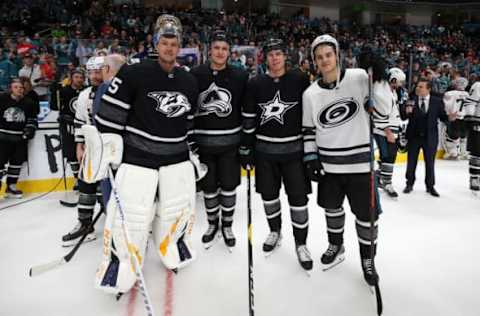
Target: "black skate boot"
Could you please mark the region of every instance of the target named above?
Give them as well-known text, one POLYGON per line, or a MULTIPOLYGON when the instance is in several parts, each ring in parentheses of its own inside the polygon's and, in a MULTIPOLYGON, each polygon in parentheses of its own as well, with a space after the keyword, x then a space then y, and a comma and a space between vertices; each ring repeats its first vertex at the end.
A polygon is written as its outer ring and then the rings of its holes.
POLYGON ((282 237, 280 232, 275 231, 271 231, 263 245, 263 250, 265 254, 265 256, 269 256, 273 251, 281 245, 281 241, 282 237))
POLYGON ((215 223, 210 223, 206 232, 202 237, 202 242, 205 248, 205 249, 209 249, 218 239, 218 232, 219 226, 218 221, 215 223))
POLYGON ((96 236, 94 232, 94 228, 91 225, 91 220, 89 221, 79 221, 72 231, 71 231, 62 237, 63 246, 65 247, 69 247, 75 245, 78 241, 78 239, 87 234, 87 236, 84 241, 84 242, 88 242, 92 241, 96 239, 96 236))
POLYGON ((334 267, 339 264, 345 260, 345 258, 344 254, 345 250, 343 245, 337 245, 329 244, 328 248, 322 256, 321 261, 324 266, 322 270, 326 271, 334 267))
POLYGON ((236 243, 236 239, 233 233, 232 228, 231 226, 222 226, 221 230, 224 241, 230 252, 231 252, 233 247, 234 247, 236 243))
POLYGON ((8 198, 12 198, 21 199, 23 196, 23 192, 20 190, 16 189, 16 185, 15 184, 11 184, 6 186, 6 197, 8 198))
POLYGON ((375 269, 373 264, 373 260, 369 258, 367 258, 361 260, 362 267, 364 278, 368 285, 372 287, 376 285, 379 281, 379 277, 375 269))
POLYGON ((307 273, 311 271, 313 267, 313 261, 311 257, 310 253, 306 245, 298 245, 296 248, 296 252, 298 259, 299 262, 301 266, 307 273))

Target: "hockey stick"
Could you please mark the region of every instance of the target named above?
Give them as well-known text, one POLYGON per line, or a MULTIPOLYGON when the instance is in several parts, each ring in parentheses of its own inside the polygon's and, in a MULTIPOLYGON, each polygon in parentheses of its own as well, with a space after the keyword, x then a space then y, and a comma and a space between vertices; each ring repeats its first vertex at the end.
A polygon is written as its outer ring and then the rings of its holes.
POLYGON ((252 243, 252 225, 251 194, 251 166, 247 165, 247 185, 248 183, 247 192, 247 203, 248 225, 248 259, 249 267, 248 271, 249 275, 249 315, 252 316, 254 315, 254 294, 253 271, 253 266, 252 243))
MULTIPOLYGON (((376 201, 375 180, 374 157, 373 128, 373 115, 372 117, 373 109, 373 71, 370 66, 368 69, 368 98, 370 114, 369 117, 370 124, 369 128, 370 138, 370 149, 371 153, 370 162, 370 201, 369 205, 370 225, 370 257, 372 261, 372 268, 375 272, 375 262, 374 258, 375 252, 375 223, 376 201)), ((374 284, 375 290, 377 309, 377 314, 382 316, 383 308, 383 304, 379 284, 378 280, 374 284)))
POLYGON ((127 228, 126 219, 126 215, 122 207, 111 167, 108 167, 108 174, 111 184, 112 188, 112 192, 118 209, 121 221, 121 227, 129 254, 130 254, 131 263, 135 272, 137 279, 138 283, 138 287, 143 297, 143 301, 145 305, 145 309, 148 316, 154 316, 154 312, 153 305, 147 290, 146 284, 141 267, 138 253, 135 247, 131 242, 131 239, 127 228))
MULTIPOLYGON (((88 234, 84 234, 80 239, 72 250, 67 254, 61 258, 48 263, 31 267, 29 271, 29 276, 32 277, 37 276, 44 273, 59 267, 67 263, 71 260, 85 240, 88 234)), ((104 211, 105 210, 100 210, 95 217, 91 224, 89 225, 88 230, 93 227, 94 227, 96 223, 104 211)))

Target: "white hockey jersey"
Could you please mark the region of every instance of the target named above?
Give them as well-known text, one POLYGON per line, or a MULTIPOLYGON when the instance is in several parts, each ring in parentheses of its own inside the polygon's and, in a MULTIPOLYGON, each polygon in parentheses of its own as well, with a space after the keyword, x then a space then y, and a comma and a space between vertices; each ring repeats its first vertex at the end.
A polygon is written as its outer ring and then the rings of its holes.
POLYGON ((320 86, 319 80, 312 83, 303 95, 303 117, 304 149, 305 155, 318 154, 326 173, 368 173, 370 169, 371 152, 370 143, 370 119, 364 105, 368 98, 368 75, 363 69, 347 69, 337 88, 332 89, 320 86))
POLYGON ((92 85, 90 86, 81 91, 78 97, 77 102, 77 108, 75 114, 74 124, 75 128, 75 142, 84 143, 84 136, 81 130, 82 125, 88 124, 89 125, 93 125, 92 109, 94 97, 94 93, 92 85))
POLYGON ((399 134, 401 122, 398 97, 396 92, 392 90, 388 82, 383 81, 374 83, 373 88, 373 101, 375 106, 375 110, 373 114, 374 126, 374 133, 379 135, 386 136, 384 129, 389 128, 395 135, 399 134))
POLYGON ((445 93, 443 97, 443 101, 445 106, 445 109, 446 113, 453 113, 457 112, 458 113, 458 117, 459 119, 463 119, 464 114, 462 110, 462 106, 464 102, 469 95, 468 92, 464 91, 457 90, 453 90, 445 93))
POLYGON ((465 121, 468 121, 480 124, 480 82, 476 82, 471 87, 469 96, 466 98, 461 111, 464 116, 465 121))

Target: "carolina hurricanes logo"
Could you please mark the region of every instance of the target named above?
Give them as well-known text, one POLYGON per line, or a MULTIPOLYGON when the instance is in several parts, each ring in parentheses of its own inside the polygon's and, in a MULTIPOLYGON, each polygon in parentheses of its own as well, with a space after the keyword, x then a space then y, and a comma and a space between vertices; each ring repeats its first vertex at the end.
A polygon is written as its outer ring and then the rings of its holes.
POLYGON ((207 115, 213 113, 220 117, 225 117, 229 115, 232 111, 232 107, 231 102, 232 97, 230 91, 221 87, 219 87, 213 82, 208 89, 204 91, 199 95, 198 102, 198 111, 197 115, 200 116, 207 115))
POLYGON ((326 106, 318 115, 318 121, 321 126, 325 128, 330 128, 339 126, 346 123, 352 119, 358 112, 360 107, 354 98, 342 98, 326 106))
POLYGON ((284 116, 288 110, 294 107, 299 102, 286 102, 281 100, 280 91, 277 91, 273 99, 265 103, 260 103, 259 105, 262 109, 262 116, 261 114, 262 119, 260 125, 264 124, 271 120, 274 120, 283 125, 284 123, 284 116))
POLYGON ((164 114, 168 117, 177 117, 181 116, 190 111, 191 107, 187 97, 181 93, 178 92, 168 91, 155 92, 149 92, 146 96, 153 98, 157 103, 156 110, 164 114))
POLYGON ((77 106, 78 96, 76 96, 72 98, 69 102, 69 108, 71 112, 72 113, 76 113, 77 106))

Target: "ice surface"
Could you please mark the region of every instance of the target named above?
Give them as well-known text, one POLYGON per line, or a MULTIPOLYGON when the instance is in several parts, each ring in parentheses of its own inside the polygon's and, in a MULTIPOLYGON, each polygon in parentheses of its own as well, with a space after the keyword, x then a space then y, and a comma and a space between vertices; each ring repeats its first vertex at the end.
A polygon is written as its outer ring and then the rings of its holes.
MULTIPOLYGON (((442 196, 436 199, 425 193, 423 163, 419 163, 417 170, 417 182, 410 196, 400 193, 404 186, 405 164, 395 168, 394 185, 400 194, 398 201, 391 200, 382 193, 382 202, 384 213, 381 217, 379 247, 376 263, 380 276, 384 305, 384 315, 415 315, 475 316, 480 314, 480 198, 475 198, 468 189, 468 162, 437 161, 437 189, 442 196)), ((145 315, 139 293, 134 300, 126 294, 118 303, 113 297, 93 288, 94 275, 101 253, 101 239, 83 245, 71 262, 57 270, 32 278, 27 275, 31 266, 59 258, 70 250, 60 247, 61 236, 74 227, 76 219, 76 209, 63 208, 58 201, 63 194, 55 193, 36 201, 0 211, 0 316, 36 316, 145 315)), ((324 212, 316 205, 314 195, 310 195, 310 229, 308 244, 314 260, 314 270, 310 278, 301 270, 296 257, 286 197, 282 192, 283 224, 283 244, 269 259, 263 256, 261 245, 269 232, 259 195, 253 194, 255 315, 267 316, 300 315, 304 316, 323 315, 376 315, 374 299, 362 279, 353 215, 347 205, 347 223, 345 231, 346 261, 328 272, 321 272, 320 256, 327 246, 324 212)), ((231 255, 221 241, 208 250, 204 250, 200 241, 201 235, 207 228, 206 218, 200 197, 193 240, 198 256, 197 261, 173 277, 173 312, 166 311, 166 273, 150 241, 144 271, 147 284, 157 315, 191 316, 196 315, 248 315, 247 231, 246 220, 246 180, 239 189, 234 228, 237 238, 237 245, 231 255)), ((17 201, 5 200, 0 202, 0 208, 17 201)), ((99 237, 104 219, 96 225, 99 237)))

